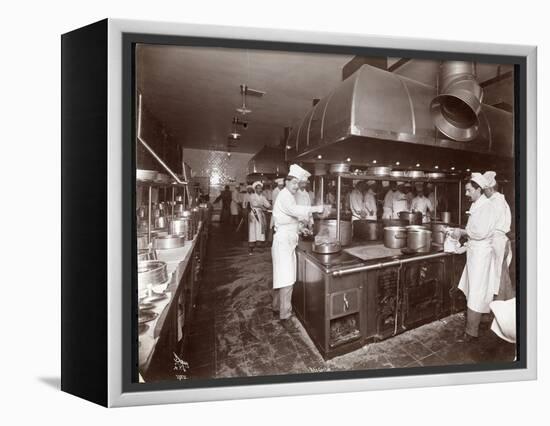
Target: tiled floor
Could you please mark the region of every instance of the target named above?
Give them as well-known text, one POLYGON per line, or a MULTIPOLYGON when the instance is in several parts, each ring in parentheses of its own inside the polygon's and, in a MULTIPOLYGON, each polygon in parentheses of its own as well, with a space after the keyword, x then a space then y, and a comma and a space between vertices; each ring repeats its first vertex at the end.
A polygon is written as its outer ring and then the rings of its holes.
POLYGON ((464 318, 462 314, 457 314, 412 330, 379 343, 369 344, 357 350, 325 362, 298 320, 294 318, 292 326, 283 327, 271 310, 271 261, 270 248, 257 249, 252 256, 248 256, 245 237, 213 223, 209 240, 206 267, 200 287, 197 306, 190 336, 183 355, 190 367, 189 378, 213 378, 317 372, 321 371, 356 370, 509 361, 515 358, 515 346, 501 340, 485 327, 477 343, 462 343, 457 341, 463 330, 464 318))

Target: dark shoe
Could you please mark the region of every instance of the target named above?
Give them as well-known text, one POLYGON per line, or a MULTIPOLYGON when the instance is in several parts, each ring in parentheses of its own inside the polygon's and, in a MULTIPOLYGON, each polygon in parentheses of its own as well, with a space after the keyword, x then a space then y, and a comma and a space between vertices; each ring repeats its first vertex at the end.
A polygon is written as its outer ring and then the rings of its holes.
POLYGON ((464 333, 463 334, 463 335, 456 340, 460 343, 474 343, 478 341, 478 337, 469 335, 470 334, 464 333))

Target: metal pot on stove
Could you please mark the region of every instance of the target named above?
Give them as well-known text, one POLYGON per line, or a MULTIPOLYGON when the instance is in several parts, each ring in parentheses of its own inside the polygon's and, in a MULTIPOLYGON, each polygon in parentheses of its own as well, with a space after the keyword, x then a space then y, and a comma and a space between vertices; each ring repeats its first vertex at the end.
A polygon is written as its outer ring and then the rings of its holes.
POLYGON ((408 221, 410 225, 421 225, 422 223, 422 213, 420 212, 416 212, 402 211, 398 213, 399 217, 399 219, 408 221))
POLYGON ((416 228, 418 229, 409 229, 407 233, 407 248, 411 251, 419 253, 425 253, 430 252, 431 248, 432 235, 432 231, 425 229, 416 228))
POLYGON ((388 248, 394 248, 399 249, 405 247, 407 243, 407 231, 405 227, 397 226, 384 227, 384 246, 388 248))

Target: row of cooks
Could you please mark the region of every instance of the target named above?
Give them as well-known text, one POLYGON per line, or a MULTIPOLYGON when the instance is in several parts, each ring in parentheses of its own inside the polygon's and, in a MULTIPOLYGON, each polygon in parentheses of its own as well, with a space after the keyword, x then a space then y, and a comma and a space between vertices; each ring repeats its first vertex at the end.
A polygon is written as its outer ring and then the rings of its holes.
MULTIPOLYGON (((515 292, 510 279, 509 268, 512 257, 511 245, 506 233, 510 232, 511 220, 510 208, 503 195, 496 190, 496 174, 490 171, 484 174, 472 173, 471 179, 465 184, 465 193, 472 203, 468 212, 469 217, 466 227, 453 229, 452 234, 455 239, 467 238, 466 247, 467 261, 458 286, 467 298, 467 317, 464 339, 469 340, 477 338, 482 314, 490 312, 490 304, 494 299, 510 301, 508 310, 503 312, 504 316, 513 316, 515 292)), ((293 286, 296 280, 296 259, 295 250, 298 243, 299 233, 306 229, 313 213, 328 214, 324 205, 313 205, 308 201, 302 203, 300 193, 310 174, 297 165, 291 165, 289 174, 284 180, 284 188, 278 192, 273 205, 273 222, 275 230, 272 247, 273 275, 273 310, 278 312, 281 321, 287 321, 291 315, 291 301, 293 286)), ((506 322, 506 318, 493 322, 492 328, 499 335, 503 335, 498 323, 506 322)), ((259 192, 262 186, 258 183, 255 187, 258 199, 263 197, 259 192)))
MULTIPOLYGON (((434 216, 436 204, 441 204, 441 200, 436 201, 433 184, 417 184, 413 187, 410 183, 402 182, 387 182, 388 188, 382 200, 376 198, 379 187, 375 181, 358 181, 353 189, 346 196, 342 207, 346 211, 351 212, 352 220, 365 219, 399 219, 399 212, 421 212, 423 223, 428 223, 434 216)), ((242 191, 243 185, 237 186, 231 191, 227 185, 215 202, 222 201, 221 221, 225 222, 231 215, 231 221, 236 222, 242 208, 246 209, 252 205, 263 206, 268 209, 275 201, 279 193, 284 187, 284 178, 275 179, 277 186, 272 190, 269 184, 265 185, 259 181, 246 187, 246 192, 242 191)), ((316 198, 308 181, 300 186, 299 191, 296 195, 304 203, 308 202, 307 197, 312 205, 316 198)), ((336 202, 335 190, 328 190, 324 202, 333 206, 336 202)))

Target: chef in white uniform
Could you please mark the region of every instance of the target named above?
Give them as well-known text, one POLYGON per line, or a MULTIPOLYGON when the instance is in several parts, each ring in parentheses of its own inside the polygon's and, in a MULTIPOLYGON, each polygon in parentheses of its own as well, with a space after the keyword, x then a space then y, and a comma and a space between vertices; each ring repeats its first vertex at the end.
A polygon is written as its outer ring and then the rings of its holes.
POLYGON ((433 211, 433 206, 429 198, 425 196, 424 189, 420 188, 417 193, 416 197, 414 197, 411 203, 411 212, 418 212, 422 213, 422 223, 430 223, 430 215, 433 211))
POLYGON ((271 207, 270 204, 262 193, 263 184, 258 180, 252 185, 255 192, 249 195, 248 201, 250 209, 248 216, 248 222, 249 236, 248 240, 249 244, 249 255, 251 255, 254 247, 259 247, 263 246, 266 240, 267 226, 266 218, 263 210, 271 207))
POLYGON ((377 220, 377 204, 375 196, 376 194, 374 190, 376 183, 375 181, 367 181, 367 190, 364 195, 364 210, 366 213, 365 219, 370 220, 377 220))
POLYGON ((363 218, 367 215, 364 209, 363 181, 357 181, 354 188, 349 195, 349 201, 350 209, 352 213, 352 222, 363 218))
POLYGON ((395 182, 382 181, 382 186, 385 188, 390 187, 386 193, 384 198, 383 209, 382 219, 392 219, 392 210, 393 198, 396 188, 395 182))
POLYGON ((495 216, 495 233, 493 239, 493 249, 495 253, 496 271, 499 287, 497 290, 497 300, 507 300, 516 296, 510 280, 509 269, 512 259, 511 243, 507 235, 510 231, 511 227, 511 210, 503 194, 497 191, 496 173, 493 171, 487 171, 483 176, 487 183, 487 187, 484 192, 493 207, 495 216))
POLYGON ((405 187, 403 182, 397 182, 397 191, 393 192, 392 203, 392 219, 399 219, 399 212, 404 211, 409 211, 407 197, 404 191, 405 187))
POLYGON ((492 243, 495 227, 495 217, 491 203, 482 191, 487 187, 487 182, 480 173, 472 173, 471 179, 465 186, 466 196, 471 199, 472 204, 468 213, 469 217, 465 229, 455 228, 452 236, 457 239, 464 236, 468 238, 466 245, 467 260, 458 287, 465 294, 467 301, 467 308, 466 325, 464 340, 468 341, 477 338, 482 314, 491 312, 489 305, 494 297, 496 284, 495 259, 492 243))
POLYGON ((299 221, 308 221, 311 213, 317 212, 323 213, 323 206, 301 206, 296 203, 295 195, 298 190, 298 183, 308 172, 294 164, 290 166, 289 174, 285 180, 285 187, 278 195, 274 204, 273 213, 275 228, 275 233, 272 246, 273 274, 273 285, 274 291, 273 310, 279 313, 280 320, 288 320, 291 315, 291 301, 293 286, 296 280, 296 260, 295 249, 298 243, 299 221))

